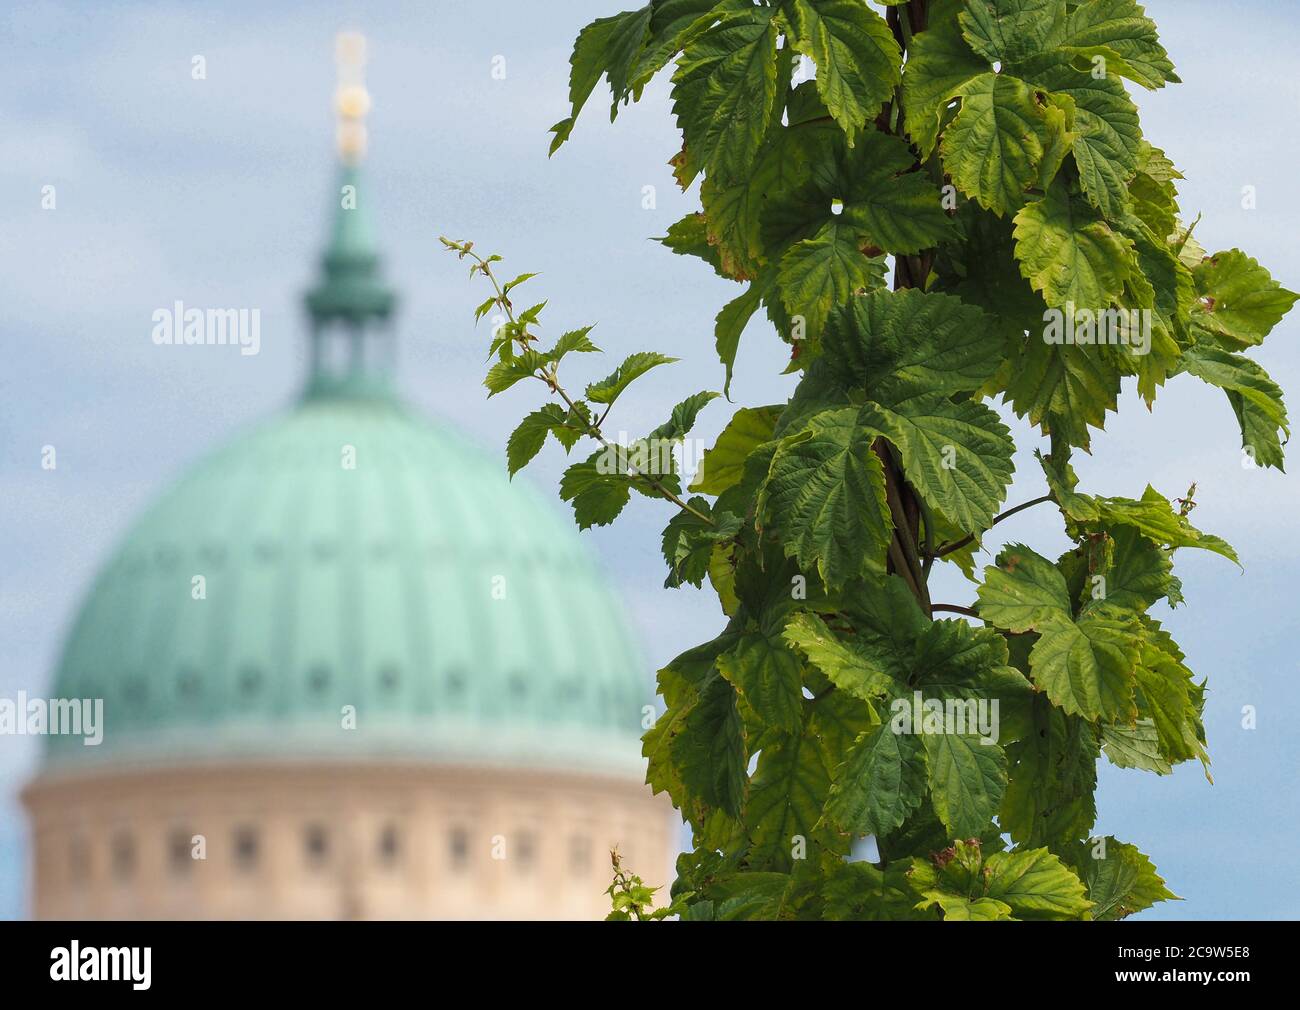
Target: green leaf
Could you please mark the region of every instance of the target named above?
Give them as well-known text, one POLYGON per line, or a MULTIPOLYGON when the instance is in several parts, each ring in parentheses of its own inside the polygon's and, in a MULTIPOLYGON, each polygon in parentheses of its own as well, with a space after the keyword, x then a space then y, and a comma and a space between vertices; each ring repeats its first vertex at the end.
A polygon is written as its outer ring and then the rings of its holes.
POLYGON ((669 568, 669 575, 665 582, 665 588, 676 588, 686 581, 699 587, 708 571, 715 546, 735 536, 741 528, 741 519, 730 512, 714 512, 706 499, 695 495, 687 502, 695 512, 711 518, 711 524, 691 512, 683 510, 676 513, 665 528, 662 539, 662 551, 669 568))
POLYGON ((1167 553, 1132 527, 1119 527, 1112 532, 1113 548, 1111 562, 1094 576, 1105 580, 1095 587, 1101 593, 1094 598, 1125 610, 1142 612, 1169 593, 1172 583, 1172 563, 1167 553))
POLYGON ((964 37, 974 50, 991 62, 1014 62, 1040 53, 1059 44, 1065 28, 1066 14, 1066 0, 967 0, 966 7, 959 15, 964 37))
POLYGON ((648 438, 652 440, 661 440, 680 441, 686 438, 694 426, 699 413, 702 409, 719 396, 718 392, 702 391, 691 396, 674 407, 669 420, 652 431, 648 438))
POLYGON ((615 520, 630 499, 630 483, 625 475, 614 473, 601 473, 596 461, 598 454, 585 461, 571 465, 561 478, 560 493, 562 500, 571 502, 579 528, 586 529, 594 525, 607 525, 615 520))
POLYGON ((825 582, 836 586, 869 570, 881 570, 893 527, 886 501, 882 465, 870 448, 876 433, 858 425, 858 411, 850 408, 823 412, 812 418, 801 432, 784 440, 774 456, 762 503, 782 537, 784 551, 807 569, 815 568, 825 582))
POLYGON ((1031 731, 1006 747, 1010 768, 1008 785, 998 817, 999 823, 1015 842, 1027 846, 1045 845, 1057 852, 1061 843, 1075 839, 1090 831, 1096 819, 1095 793, 1100 745, 1095 727, 1077 716, 1066 715, 1040 694, 1034 698, 1031 731))
POLYGON ((1033 89, 1018 79, 1005 74, 985 73, 961 86, 957 93, 962 101, 960 112, 944 132, 942 150, 944 165, 957 188, 999 216, 1018 210, 1024 205, 1026 190, 1039 181, 1038 166, 1054 140, 1054 130, 1059 129, 1036 98, 1033 89))
POLYGON ((742 408, 736 411, 731 420, 723 430, 712 448, 705 451, 690 490, 717 496, 741 482, 744 471, 745 461, 753 450, 771 439, 775 424, 783 409, 780 405, 754 408, 742 408))
POLYGON ((884 256, 867 257, 861 250, 862 242, 858 230, 839 216, 823 224, 814 237, 797 242, 782 257, 777 278, 783 304, 791 316, 803 316, 806 321, 807 336, 815 337, 821 334, 827 317, 836 307, 848 301, 855 292, 883 284, 885 270, 884 256))
POLYGON ((817 66, 816 84, 820 95, 830 113, 845 132, 850 147, 854 144, 855 134, 873 120, 900 80, 901 52, 891 30, 882 18, 858 0, 789 0, 795 29, 794 48, 814 59, 817 66))
POLYGON ((685 139, 684 162, 678 179, 685 185, 701 171, 744 177, 753 164, 771 122, 778 89, 777 25, 772 8, 750 8, 724 15, 719 22, 695 38, 680 57, 673 79, 673 109, 685 139))
POLYGON ((688 215, 671 225, 666 235, 655 239, 676 254, 696 256, 712 266, 717 273, 725 274, 722 260, 718 248, 709 241, 708 222, 704 214, 697 212, 688 215))
POLYGON ((868 132, 859 138, 859 143, 843 160, 841 169, 845 176, 842 193, 844 221, 861 231, 871 245, 890 253, 915 253, 937 246, 952 235, 952 223, 943 206, 942 193, 924 174, 914 171, 914 157, 906 140, 878 132, 868 132))
POLYGON ((1168 889, 1149 858, 1132 845, 1115 840, 1112 835, 1105 838, 1078 844, 1073 851, 1071 860, 1087 887, 1089 899, 1093 902, 1092 919, 1099 921, 1115 921, 1144 910, 1161 901, 1181 899, 1168 889))
POLYGON ((1002 361, 1003 350, 990 317, 980 310, 950 295, 908 290, 870 292, 833 316, 824 335, 824 359, 833 366, 844 385, 870 389, 872 397, 885 403, 919 393, 934 392, 949 394, 978 390, 994 375, 1002 361))
POLYGON ((509 389, 518 382, 533 376, 548 363, 545 356, 539 352, 529 349, 508 358, 495 362, 488 372, 484 380, 484 385, 489 391, 489 397, 509 389))
POLYGON ((978 590, 980 618, 995 626, 1016 633, 1039 630, 1057 618, 1070 618, 1073 612, 1065 579, 1055 564, 1021 544, 1008 544, 996 559, 996 566, 985 567, 985 580, 978 590))
POLYGON ((589 385, 586 390, 586 398, 592 402, 607 405, 611 405, 630 383, 656 366, 673 363, 679 360, 656 352, 638 352, 628 356, 620 366, 609 376, 600 382, 589 385))
POLYGON ((800 676, 800 662, 780 638, 754 631, 743 634, 732 649, 718 658, 718 666, 723 675, 733 684, 758 717, 769 725, 792 732, 798 731, 801 723, 802 684, 800 676))
POLYGON ((992 409, 975 401, 954 402, 941 392, 914 395, 885 405, 868 402, 862 410, 862 424, 883 432, 898 447, 907 477, 928 505, 965 530, 982 531, 989 528, 1005 496, 1014 468, 1012 457, 1015 448, 1007 429, 992 409))
POLYGON ((919 897, 912 889, 909 881, 907 863, 903 861, 892 861, 883 871, 871 863, 858 861, 837 866, 823 888, 824 907, 823 918, 828 921, 895 921, 926 918, 913 909, 919 897))
POLYGON ((1009 905, 1015 918, 1023 920, 1064 920, 1081 918, 1091 907, 1084 884, 1058 857, 1044 848, 1027 851, 993 853, 984 863, 985 895, 1009 905))
POLYGON ((1006 392, 1016 413, 1041 426, 1045 432, 1061 438, 1067 445, 1088 448, 1090 444, 1089 426, 1104 428, 1106 413, 1116 409, 1122 376, 1120 353, 1109 347, 1086 347, 1046 344, 1038 333, 1031 333, 1012 354, 1006 392))
POLYGON ((902 685, 894 676, 887 658, 881 656, 881 650, 862 642, 849 643, 838 638, 816 614, 800 613, 790 617, 783 633, 786 641, 805 655, 811 663, 837 687, 860 699, 869 700, 897 691, 902 685))
POLYGON ((935 810, 953 837, 978 837, 986 833, 1001 803, 1007 782, 1007 766, 1005 752, 996 744, 982 742, 978 736, 943 732, 922 734, 922 740, 927 755, 929 780, 935 810))
POLYGON ((1141 634, 1134 620, 1095 611, 1075 622, 1063 617, 1055 617, 1043 623, 1039 640, 1035 643, 1029 657, 1033 679, 1055 704, 1066 712, 1092 720, 1102 719, 1112 723, 1132 723, 1137 714, 1134 698, 1135 674, 1141 634))
POLYGON ((750 866, 758 870, 791 868, 794 863, 792 856, 796 838, 801 837, 808 843, 824 840, 825 833, 816 829, 830 788, 830 779, 815 738, 808 732, 781 736, 773 743, 764 747, 759 757, 744 814, 750 845, 747 857, 750 866))
POLYGON ((725 378, 724 391, 728 394, 740 337, 761 302, 764 290, 757 282, 748 286, 744 292, 721 309, 715 318, 715 344, 720 361, 725 365, 725 378))
POLYGON ((936 145, 945 108, 972 79, 989 71, 988 62, 973 52, 962 36, 955 11, 962 6, 961 0, 938 0, 930 9, 929 26, 913 38, 903 73, 901 92, 907 131, 919 149, 922 158, 928 158, 936 145))
POLYGON ((900 826, 924 798, 927 783, 925 750, 917 735, 896 733, 887 725, 881 725, 861 735, 855 743, 842 766, 835 772, 826 805, 826 814, 840 827, 854 835, 884 834, 900 826))
POLYGON ((1217 536, 1203 533, 1191 525, 1184 514, 1175 510, 1169 501, 1148 485, 1141 500, 1109 497, 1096 499, 1101 518, 1106 522, 1132 526, 1153 542, 1174 549, 1181 547, 1193 547, 1209 550, 1239 564, 1238 558, 1233 548, 1217 536))
POLYGON ((1138 720, 1135 725, 1104 725, 1101 730, 1103 751, 1111 762, 1121 768, 1134 768, 1162 775, 1169 774, 1172 770, 1171 764, 1160 752, 1158 733, 1152 720, 1138 720))
POLYGON ((553 348, 545 353, 544 358, 551 363, 557 363, 567 354, 571 352, 589 353, 601 351, 589 340, 588 335, 593 327, 587 326, 579 329, 564 333, 557 341, 553 348))
POLYGON ((1213 254, 1193 270, 1198 303, 1191 319, 1192 327, 1217 339, 1230 350, 1260 344, 1288 311, 1300 296, 1281 287, 1257 261, 1236 249, 1213 254))
POLYGON ((1233 354, 1203 342, 1183 352, 1180 363, 1187 372, 1225 391, 1241 428, 1243 446, 1259 465, 1284 469, 1283 445, 1289 440, 1289 423, 1280 388, 1257 363, 1241 354, 1233 354))
POLYGON ((1118 54, 1137 75, 1135 79, 1146 88, 1157 88, 1166 83, 1178 83, 1179 79, 1164 48, 1159 42, 1155 24, 1146 16, 1136 0, 1091 0, 1077 5, 1069 17, 1063 42, 1067 46, 1081 48, 1103 46, 1118 54))
POLYGON ((509 438, 507 445, 508 472, 511 477, 530 462, 542 448, 547 434, 558 426, 563 427, 567 424, 567 412, 556 404, 546 404, 542 408, 527 415, 509 438))
POLYGON ((1025 206, 1015 217, 1016 254, 1023 274, 1053 308, 1066 308, 1069 304, 1098 311, 1112 305, 1123 293, 1125 281, 1135 268, 1134 253, 1130 242, 1115 232, 1094 210, 1069 194, 1060 181, 1052 185, 1044 197, 1025 206))
POLYGON ((697 701, 685 714, 681 731, 671 741, 671 752, 686 790, 708 808, 717 808, 732 817, 740 816, 746 784, 746 752, 743 723, 736 704, 736 692, 728 682, 720 676, 709 678, 701 689, 697 701))
POLYGON ((551 155, 569 138, 576 119, 600 79, 607 75, 613 97, 610 114, 613 119, 620 101, 627 95, 634 64, 641 52, 652 14, 652 4, 647 4, 642 8, 599 19, 586 26, 578 35, 570 61, 569 99, 572 107, 570 116, 550 128, 554 136, 550 150, 551 155))

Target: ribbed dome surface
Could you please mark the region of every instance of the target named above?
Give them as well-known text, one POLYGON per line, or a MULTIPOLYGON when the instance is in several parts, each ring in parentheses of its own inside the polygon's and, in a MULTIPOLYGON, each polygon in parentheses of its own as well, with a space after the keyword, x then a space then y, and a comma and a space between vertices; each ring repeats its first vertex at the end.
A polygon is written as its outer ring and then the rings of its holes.
POLYGON ((630 644, 621 611, 553 502, 506 478, 502 463, 390 401, 314 399, 211 456, 145 513, 94 583, 68 638, 52 693, 55 697, 105 699, 105 737, 100 747, 86 747, 77 737, 48 737, 47 768, 138 762, 270 758, 415 758, 451 762, 562 766, 609 773, 636 773, 641 712, 654 693, 630 644), (203 576, 206 599, 194 599, 194 576, 203 576), (346 728, 347 706, 355 707, 355 728, 346 728))

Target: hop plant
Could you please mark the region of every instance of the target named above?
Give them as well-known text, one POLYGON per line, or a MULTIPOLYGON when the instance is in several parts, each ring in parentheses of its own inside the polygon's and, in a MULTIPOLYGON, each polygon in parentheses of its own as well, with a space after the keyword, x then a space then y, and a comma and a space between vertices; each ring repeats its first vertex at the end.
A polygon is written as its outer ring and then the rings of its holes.
MULTIPOLYGON (((701 209, 671 226, 662 243, 743 287, 713 322, 726 392, 745 328, 761 310, 789 351, 798 384, 788 403, 739 407, 685 489, 672 452, 717 393, 694 393, 661 426, 630 446, 608 442, 601 427, 627 385, 673 358, 639 351, 577 396, 559 381, 560 362, 597 351, 583 327, 544 350, 535 333, 542 304, 516 311, 511 296, 530 273, 503 284, 470 242, 443 241, 494 286, 478 317, 500 308, 509 320, 491 340, 490 396, 529 378, 542 381, 549 398, 510 435, 506 456, 513 475, 553 436, 568 453, 585 439, 594 451, 567 468, 559 488, 581 528, 614 522, 635 492, 664 501, 667 586, 710 584, 721 604, 720 633, 658 672, 665 711, 643 738, 650 786, 667 794, 692 827, 694 847, 679 858, 673 905, 687 919, 1117 919, 1173 897, 1148 857, 1131 844, 1093 835, 1098 761, 1165 774, 1182 761, 1209 763, 1202 717, 1206 690, 1150 607, 1183 602, 1174 554, 1196 548, 1236 561, 1232 547, 1190 523, 1195 489, 1172 501, 1149 486, 1130 498, 1082 491, 1070 461, 1115 410, 1125 377, 1150 408, 1165 383, 1188 374, 1225 393, 1251 463, 1281 469, 1289 427, 1280 389, 1249 356, 1297 300, 1243 251, 1204 252, 1177 202, 1178 170, 1143 134, 1128 88, 1160 89, 1179 80, 1152 22, 1133 0, 880 0, 657 0, 586 26, 571 57, 571 114, 552 128, 555 154, 602 77, 611 87, 611 117, 672 62, 672 99, 684 143, 671 162, 683 189, 698 180, 701 209), (1029 506, 1054 505, 1073 546, 1056 560, 1013 541, 980 573, 974 559, 996 526, 1029 506), (1049 494, 1005 509, 1015 447, 991 400, 1042 431, 1037 457, 1049 494), (928 581, 937 562, 955 565, 978 585, 971 606, 933 602, 928 581), (874 838, 875 859, 849 861, 855 840, 874 838), (979 718, 996 705, 1000 731, 983 733, 979 718)), ((615 914, 648 909, 651 895, 615 863, 615 914)))

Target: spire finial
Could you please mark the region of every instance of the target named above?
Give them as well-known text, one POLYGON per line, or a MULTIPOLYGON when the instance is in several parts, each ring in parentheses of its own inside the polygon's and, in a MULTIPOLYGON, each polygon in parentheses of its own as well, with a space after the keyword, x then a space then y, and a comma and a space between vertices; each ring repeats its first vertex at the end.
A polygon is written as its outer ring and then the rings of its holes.
POLYGON ((364 82, 364 68, 366 60, 366 39, 358 32, 341 32, 336 37, 336 63, 338 75, 338 85, 335 95, 335 106, 338 119, 336 136, 340 159, 347 165, 357 165, 366 154, 367 136, 365 118, 370 108, 370 97, 364 82))

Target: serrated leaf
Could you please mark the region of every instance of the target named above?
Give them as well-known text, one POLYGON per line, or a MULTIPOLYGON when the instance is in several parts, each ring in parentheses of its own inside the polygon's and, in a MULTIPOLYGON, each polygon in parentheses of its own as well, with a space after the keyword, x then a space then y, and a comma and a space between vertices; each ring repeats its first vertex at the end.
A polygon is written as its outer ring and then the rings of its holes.
POLYGON ((941 147, 944 166, 957 188, 999 216, 1014 212, 1025 204, 1026 190, 1039 181, 1038 167, 1053 140, 1054 126, 1032 89, 1021 80, 1005 74, 984 73, 960 87, 961 109, 944 133, 941 147))
POLYGON ((607 405, 611 405, 630 383, 653 368, 660 365, 674 363, 677 359, 655 352, 637 352, 628 356, 616 370, 604 380, 589 385, 586 390, 586 398, 592 402, 607 405))
POLYGON ((902 685, 893 675, 893 668, 887 655, 881 655, 881 649, 864 642, 849 643, 837 637, 819 616, 809 613, 798 613, 789 619, 783 633, 785 640, 807 657, 809 662, 839 688, 860 699, 867 700, 884 696, 899 689, 902 685))
POLYGON ((978 837, 985 834, 1001 803, 1007 782, 1006 756, 1002 748, 996 744, 983 742, 977 736, 943 732, 922 734, 934 809, 953 837, 978 837))
POLYGON ((859 426, 857 409, 823 411, 810 420, 802 432, 783 441, 773 460, 762 500, 774 526, 781 532, 784 550, 807 569, 816 569, 826 583, 836 586, 869 570, 881 570, 893 523, 886 503, 882 465, 870 447, 877 433, 859 426))
POLYGON ((1022 544, 1008 544, 997 557, 995 566, 986 567, 984 573, 985 580, 978 590, 980 618, 997 627, 1016 633, 1040 629, 1055 619, 1062 617, 1069 619, 1073 612, 1065 579, 1055 564, 1022 544))
POLYGON ((1191 547, 1209 550, 1239 564, 1239 560, 1233 548, 1219 537, 1204 533, 1193 526, 1181 512, 1175 510, 1169 501, 1148 485, 1141 500, 1112 497, 1095 499, 1103 521, 1132 526, 1153 542, 1170 548, 1191 547))
POLYGON ((1130 611, 1142 612, 1169 593, 1171 587, 1172 563, 1168 554, 1131 527, 1120 527, 1112 530, 1113 548, 1111 563, 1094 575, 1105 580, 1095 584, 1091 592, 1100 592, 1093 599, 1130 611))
POLYGON ((547 434, 557 426, 566 425, 567 411, 555 404, 546 404, 542 408, 527 415, 510 436, 507 445, 508 472, 511 477, 530 462, 542 448, 547 434))
POLYGON ((923 800, 927 784, 925 749, 917 735, 897 733, 886 723, 861 735, 850 750, 843 765, 835 771, 826 804, 826 812, 833 822, 854 835, 883 834, 896 829, 923 800))
POLYGON ((679 59, 673 79, 673 110, 685 138, 684 163, 678 179, 685 185, 701 171, 743 178, 753 164, 771 122, 778 89, 777 26, 772 8, 751 8, 728 14, 690 43, 679 59))
POLYGON ((1063 36, 1066 22, 1066 0, 967 0, 966 7, 958 16, 964 36, 972 48, 990 62, 1015 62, 1040 53, 1059 44, 1063 36))
POLYGON ((950 295, 909 290, 869 292, 835 314, 828 324, 824 338, 824 359, 834 368, 844 386, 860 386, 886 401, 917 393, 940 392, 947 394, 977 390, 996 372, 1002 360, 1003 349, 990 318, 983 311, 950 295))
POLYGON ((1033 730, 1007 746, 1009 781, 998 817, 999 824, 1017 843, 1028 846, 1046 845, 1055 851, 1064 843, 1090 832, 1096 818, 1095 794, 1100 747, 1095 728, 1077 716, 1067 715, 1039 694, 1033 703, 1033 730))
POLYGON ((599 19, 586 26, 577 37, 570 61, 569 99, 571 104, 571 115, 550 128, 554 136, 550 151, 551 155, 569 138, 576 119, 600 79, 607 76, 612 93, 611 120, 616 113, 619 102, 626 96, 634 65, 641 52, 652 14, 652 4, 647 4, 642 8, 599 19))
POLYGON ((943 206, 943 194, 924 174, 913 171, 915 160, 906 140, 878 132, 868 132, 861 136, 857 145, 842 161, 841 169, 845 177, 842 193, 844 221, 861 231, 871 245, 890 253, 916 253, 938 245, 952 234, 952 223, 943 206))
POLYGON ((1240 354, 1233 354, 1203 342, 1185 351, 1179 361, 1185 371, 1225 391, 1241 428, 1243 446, 1259 465, 1284 469, 1283 445, 1289 440, 1289 423, 1281 389, 1256 362, 1240 354))
POLYGON ((825 840, 825 833, 817 830, 830 786, 830 778, 815 739, 811 734, 802 732, 784 736, 762 749, 744 812, 744 821, 751 845, 747 857, 750 866, 760 870, 792 868, 796 838, 825 840))
POLYGON ((861 250, 862 242, 859 231, 839 216, 824 224, 813 237, 796 243, 782 256, 777 277, 782 302, 790 315, 804 317, 808 337, 820 336, 828 314, 860 290, 880 286, 884 281, 885 261, 883 256, 868 257, 861 250))
POLYGON ((923 158, 928 158, 938 140, 942 115, 947 106, 972 79, 988 71, 988 62, 973 52, 961 33, 956 11, 963 6, 961 0, 938 0, 930 9, 928 27, 913 38, 903 73, 901 92, 907 130, 923 158))
POLYGON ((1072 47, 1104 46, 1116 52, 1137 75, 1136 80, 1148 88, 1157 88, 1166 83, 1178 83, 1179 79, 1165 50, 1159 41, 1155 24, 1146 16, 1141 6, 1133 0, 1091 0, 1077 5, 1069 17, 1063 43, 1072 47))
POLYGON ((1192 270, 1198 301, 1191 318, 1191 327, 1215 337, 1229 349, 1260 344, 1300 297, 1295 293, 1282 288, 1256 260, 1236 249, 1213 254, 1192 270))
POLYGON ((1042 624, 1040 638, 1034 645, 1029 657, 1032 679, 1062 711, 1093 720, 1103 719, 1110 723, 1132 723, 1137 714, 1134 698, 1135 672, 1139 651, 1140 631, 1132 619, 1095 613, 1086 615, 1076 622, 1063 617, 1055 617, 1042 624))
POLYGON ((702 391, 691 396, 674 406, 669 420, 652 431, 648 437, 652 440, 663 440, 680 441, 686 438, 694 426, 700 411, 720 395, 716 392, 702 391))
POLYGON ((1132 768, 1154 772, 1161 775, 1169 774, 1172 770, 1171 764, 1160 752, 1158 733, 1152 720, 1137 720, 1136 725, 1103 725, 1101 729, 1103 751, 1111 762, 1121 768, 1132 768))
POLYGON ((794 44, 796 50, 810 56, 817 65, 816 84, 820 95, 830 113, 845 132, 850 146, 854 145, 855 135, 875 117, 900 80, 901 52, 892 31, 881 17, 858 0, 790 0, 795 29, 794 44))
POLYGON ((742 408, 737 410, 712 447, 704 452, 699 468, 691 487, 692 491, 716 496, 739 483, 743 475, 745 461, 753 450, 771 439, 775 424, 783 409, 780 405, 754 408, 742 408))
POLYGON ((758 283, 753 283, 739 296, 726 304, 718 313, 715 320, 715 344, 718 355, 725 368, 724 393, 728 394, 734 368, 735 359, 741 334, 760 305, 764 290, 758 283))
POLYGON ((1078 844, 1075 848, 1072 861, 1088 889, 1088 897, 1093 903, 1092 918, 1097 921, 1115 921, 1144 910, 1163 900, 1182 900, 1168 889, 1149 858, 1132 845, 1118 841, 1110 835, 1102 839, 1078 844))
POLYGON ((565 472, 561 480, 560 495, 562 499, 571 503, 574 509, 575 519, 580 529, 586 529, 594 525, 607 525, 616 519, 628 502, 631 488, 628 478, 620 473, 601 473, 594 455, 591 459, 571 465, 565 472))
POLYGON ((1045 432, 1061 438, 1067 445, 1088 448, 1090 444, 1089 426, 1103 429, 1107 412, 1115 410, 1123 374, 1120 353, 1111 347, 1058 345, 1044 343, 1040 334, 1031 333, 1011 355, 1006 393, 1016 414, 1042 427, 1045 432))
POLYGON ((1023 920, 1065 920, 1082 918, 1091 906, 1085 886, 1070 868, 1044 847, 1028 851, 992 853, 984 862, 985 895, 1010 906, 1015 918, 1023 920))
POLYGON ((1044 197, 1026 205, 1015 217, 1016 254, 1023 274, 1034 288, 1042 293, 1049 306, 1060 309, 1071 305, 1099 311, 1115 303, 1123 293, 1125 283, 1135 264, 1132 247, 1128 240, 1116 233, 1094 210, 1070 195, 1060 181, 1052 185, 1044 197))
POLYGON ((908 479, 926 502, 964 530, 981 531, 988 529, 1005 496, 1014 468, 1012 460, 1014 445, 1006 428, 992 409, 975 401, 954 402, 941 392, 914 395, 885 404, 869 403, 863 407, 862 423, 883 432, 899 450, 908 479))
POLYGON ((718 666, 723 675, 733 684, 760 719, 769 725, 791 732, 797 731, 801 724, 802 685, 799 659, 778 636, 770 636, 753 630, 742 635, 733 648, 719 657, 718 666))

